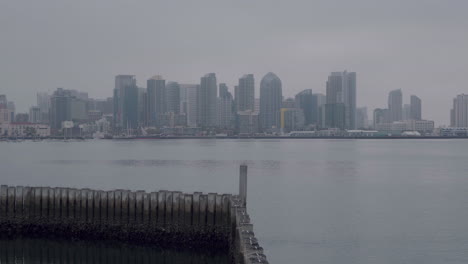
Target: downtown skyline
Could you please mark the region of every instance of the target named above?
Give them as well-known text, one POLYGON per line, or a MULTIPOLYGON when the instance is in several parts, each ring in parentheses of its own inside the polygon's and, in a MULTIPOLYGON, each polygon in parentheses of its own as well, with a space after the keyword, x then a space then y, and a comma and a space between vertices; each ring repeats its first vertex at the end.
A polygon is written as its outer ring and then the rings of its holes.
MULTIPOLYGON (((114 89, 111 87, 107 88, 105 93, 100 91, 105 89, 99 89, 99 94, 103 94, 103 96, 97 96, 93 93, 88 92, 84 89, 74 89, 67 86, 57 86, 57 87, 40 90, 32 93, 33 96, 29 95, 27 100, 32 102, 26 105, 18 101, 8 93, 8 98, 15 103, 16 113, 25 113, 29 112, 31 106, 35 105, 36 100, 36 94, 42 94, 46 93, 51 94, 59 87, 69 90, 75 90, 88 93, 90 98, 105 99, 113 96, 112 92, 109 94, 109 89, 114 89)), ((359 97, 362 95, 360 82, 364 77, 360 74, 356 85, 359 89, 356 89, 356 107, 367 107, 369 116, 372 116, 372 110, 388 105, 388 94, 402 89, 407 95, 409 90, 399 88, 388 91, 384 91, 382 97, 367 103, 361 103, 362 99, 359 97)), ((439 122, 435 119, 431 118, 430 111, 434 106, 428 104, 426 100, 424 94, 417 94, 418 99, 424 101, 424 118, 430 120, 434 120, 437 126, 450 126, 451 122, 450 111, 453 105, 453 98, 457 94, 447 94, 447 98, 443 97, 438 99, 451 101, 447 109, 442 109, 443 121, 439 122)), ((260 97, 261 78, 256 75, 251 73, 239 74, 236 80, 227 82, 223 79, 219 78, 217 73, 213 71, 216 76, 218 86, 222 83, 227 85, 230 93, 235 97, 235 90, 239 85, 241 80, 248 75, 251 76, 254 89, 254 97, 257 101, 260 97)), ((164 78, 166 85, 170 83, 193 85, 200 85, 200 78, 191 82, 187 81, 167 78, 161 73, 156 73, 146 79, 140 78, 136 75, 130 74, 120 74, 123 76, 135 76, 135 83, 137 87, 143 87, 146 89, 148 82, 155 78, 164 78)), ((314 94, 321 94, 326 95, 327 91, 327 81, 324 77, 324 84, 320 87, 315 89, 311 88, 306 88, 293 93, 289 92, 285 86, 283 79, 280 77, 282 84, 282 99, 294 98, 298 94, 305 90, 312 90, 314 94)), ((412 99, 408 96, 402 99, 402 106, 410 105, 412 99)), ((395 121, 403 116, 403 112, 398 114, 398 116, 395 121)), ((463 92, 458 94, 465 94, 463 92)), ((120 75, 114 75, 114 77, 120 75)))
POLYGON ((466 93, 467 87, 464 76, 468 74, 468 53, 463 52, 468 44, 468 38, 465 32, 468 25, 468 19, 464 11, 468 8, 467 1, 453 1, 449 4, 439 1, 374 1, 360 0, 338 4, 328 1, 298 1, 291 3, 279 1, 266 1, 226 3, 217 1, 202 0, 195 3, 185 1, 166 3, 153 1, 136 5, 106 0, 97 3, 85 0, 70 4, 46 0, 39 3, 7 2, 0 3, 2 42, 0 69, 0 94, 8 94, 10 99, 15 101, 19 111, 25 112, 35 101, 28 94, 51 91, 58 87, 83 91, 96 98, 105 98, 113 85, 113 76, 120 74, 132 74, 139 78, 138 85, 144 87, 144 81, 157 73, 180 83, 196 83, 202 74, 213 72, 230 87, 236 85, 240 74, 251 73, 257 76, 255 86, 259 87, 260 77, 271 71, 281 77, 284 96, 290 97, 307 88, 324 94, 327 73, 349 69, 359 74, 357 106, 367 106, 369 110, 386 105, 386 96, 389 90, 402 89, 408 94, 417 94, 426 105, 425 116, 440 125, 449 125, 450 119, 446 109, 452 108, 453 95, 466 93), (156 17, 153 10, 165 10, 156 17), (135 19, 120 19, 131 14, 135 19), (328 14, 334 14, 333 20, 328 14))

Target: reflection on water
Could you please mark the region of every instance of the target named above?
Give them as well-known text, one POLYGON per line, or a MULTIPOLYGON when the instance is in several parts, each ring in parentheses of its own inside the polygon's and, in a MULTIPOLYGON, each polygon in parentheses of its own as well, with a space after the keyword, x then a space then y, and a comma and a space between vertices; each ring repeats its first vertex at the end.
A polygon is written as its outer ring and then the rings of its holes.
POLYGON ((35 239, 16 239, 14 240, 0 240, 0 264, 9 263, 46 263, 50 264, 61 263, 67 264, 76 263, 144 263, 180 264, 184 263, 205 264, 218 264, 229 263, 229 256, 215 255, 203 255, 192 252, 180 252, 161 250, 156 248, 137 246, 128 246, 121 244, 114 244, 110 245, 106 244, 90 242, 81 242, 35 239))

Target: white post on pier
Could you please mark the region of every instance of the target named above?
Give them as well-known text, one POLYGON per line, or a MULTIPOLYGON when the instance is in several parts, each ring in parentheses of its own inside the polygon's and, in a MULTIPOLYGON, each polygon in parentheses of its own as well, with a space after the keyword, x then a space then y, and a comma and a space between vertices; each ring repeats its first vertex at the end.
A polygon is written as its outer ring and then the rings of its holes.
POLYGON ((240 166, 240 170, 239 189, 239 197, 241 198, 243 207, 244 206, 246 206, 247 192, 247 173, 248 169, 247 165, 244 164, 240 166))

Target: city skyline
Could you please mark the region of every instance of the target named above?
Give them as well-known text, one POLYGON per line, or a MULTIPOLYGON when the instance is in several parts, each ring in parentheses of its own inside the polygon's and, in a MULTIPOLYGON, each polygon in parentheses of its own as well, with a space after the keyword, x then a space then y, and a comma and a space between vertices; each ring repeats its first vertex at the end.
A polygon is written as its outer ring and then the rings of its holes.
MULTIPOLYGON (((99 89, 104 90, 108 93, 100 92, 104 96, 100 97, 81 89, 75 89, 62 86, 56 86, 58 87, 49 88, 45 90, 39 90, 33 93, 34 96, 26 96, 31 103, 29 104, 22 104, 9 95, 10 101, 14 101, 16 108, 16 112, 21 113, 25 113, 29 112, 29 108, 35 104, 37 94, 53 94, 57 88, 62 88, 69 90, 77 90, 88 93, 90 97, 98 99, 106 99, 112 97, 113 93, 109 93, 109 89, 99 89)), ((356 107, 367 107, 369 111, 383 107, 388 104, 388 98, 385 96, 396 89, 389 91, 384 91, 382 98, 378 98, 377 100, 371 100, 372 102, 368 104, 360 103, 360 93, 361 87, 359 83, 363 77, 360 73, 356 94, 357 100, 356 107), (383 103, 375 103, 378 101, 383 103)), ((446 117, 442 117, 442 121, 437 121, 436 119, 432 119, 430 114, 427 110, 433 108, 427 104, 424 94, 418 94, 417 98, 425 102, 426 109, 424 114, 425 118, 436 121, 437 126, 450 126, 450 113, 445 112, 442 110, 446 117)), ((113 77, 120 75, 132 76, 136 76, 136 86, 141 87, 146 89, 148 81, 155 78, 156 76, 161 77, 162 74, 156 73, 147 78, 138 78, 138 75, 130 74, 122 74, 114 75, 113 77)), ((235 87, 239 85, 239 79, 242 79, 244 74, 239 74, 237 81, 233 80, 227 83, 224 79, 217 82, 226 84, 230 91, 234 97, 235 91, 235 87)), ((186 81, 181 81, 174 78, 169 79, 163 78, 168 83, 185 83, 193 85, 200 84, 200 76, 199 79, 192 82, 186 81)), ((254 77, 254 89, 255 99, 259 99, 260 87, 260 81, 258 77, 254 77)), ((308 88, 304 90, 313 90, 314 94, 326 94, 326 78, 324 78, 324 86, 314 89, 308 88)), ((293 98, 303 90, 297 91, 296 93, 290 93, 284 94, 284 83, 283 86, 283 99, 293 98)), ((448 109, 451 109, 453 104, 453 98, 456 94, 447 94, 447 97, 450 102, 448 109)), ((402 103, 410 105, 411 101, 410 97, 404 97, 402 103)), ((458 94, 465 94, 468 88, 458 94)), ((248 75, 256 76, 255 74, 249 73, 248 75)), ((408 93, 406 89, 400 89, 395 90, 403 90, 408 93)), ((214 72, 217 77, 219 75, 215 72, 214 72)), ((445 97, 441 98, 445 101, 445 97)), ((336 72, 335 70, 330 73, 336 72)), ((266 73, 260 76, 264 76, 266 73)))
POLYGON ((351 70, 359 74, 357 106, 367 106, 369 110, 386 105, 385 95, 391 90, 402 89, 408 94, 417 94, 426 105, 425 118, 434 120, 441 125, 450 123, 448 110, 452 105, 452 95, 466 93, 467 85, 464 77, 468 74, 468 53, 462 52, 468 44, 467 30, 468 19, 464 11, 468 8, 467 1, 452 1, 448 4, 442 1, 376 1, 360 0, 338 4, 327 1, 297 1, 293 3, 260 0, 254 3, 242 1, 233 3, 205 0, 194 2, 181 1, 165 3, 154 1, 134 5, 129 3, 104 0, 97 3, 85 0, 70 4, 45 1, 35 3, 8 1, 0 3, 2 42, 0 69, 0 94, 8 94, 10 99, 16 101, 18 110, 25 113, 35 100, 27 94, 47 91, 52 92, 58 87, 83 91, 96 98, 105 98, 113 84, 113 76, 120 74, 131 74, 139 77, 138 86, 144 86, 144 81, 157 73, 180 83, 197 83, 200 75, 214 71, 218 79, 233 88, 241 74, 251 73, 257 76, 255 85, 259 87, 259 77, 270 71, 281 77, 284 96, 291 97, 304 89, 311 89, 315 92, 325 93, 326 74, 335 71, 351 70), (120 19, 131 14, 138 19, 120 19), (164 10, 157 17, 152 10, 164 10), (177 20, 172 19, 177 13, 177 20))

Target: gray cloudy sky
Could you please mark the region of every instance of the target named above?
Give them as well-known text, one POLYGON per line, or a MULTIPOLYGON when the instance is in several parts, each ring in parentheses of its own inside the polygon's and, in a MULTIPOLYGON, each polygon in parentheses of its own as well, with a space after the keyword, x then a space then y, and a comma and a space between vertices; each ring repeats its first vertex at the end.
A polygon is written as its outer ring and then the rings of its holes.
POLYGON ((0 0, 0 94, 6 93, 8 98, 16 102, 18 110, 24 111, 35 102, 35 93, 39 91, 51 91, 58 87, 87 91, 91 97, 101 98, 111 96, 114 83, 114 76, 118 74, 136 74, 139 86, 146 86, 146 79, 155 74, 162 74, 166 79, 184 83, 199 82, 199 77, 208 72, 216 72, 219 82, 226 82, 231 89, 243 73, 255 73, 257 98, 258 84, 263 75, 269 71, 275 72, 283 81, 283 92, 286 97, 308 88, 324 93, 328 72, 345 70, 358 72, 358 106, 368 106, 370 114, 374 107, 386 107, 388 91, 402 88, 405 102, 409 102, 409 94, 416 94, 423 99, 423 118, 436 120, 437 125, 449 124, 449 111, 453 97, 460 93, 468 93, 468 0, 347 0, 293 1, 259 0, 133 1, 111 0, 90 1, 46 0, 12 1, 0 0))

